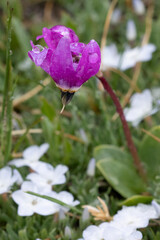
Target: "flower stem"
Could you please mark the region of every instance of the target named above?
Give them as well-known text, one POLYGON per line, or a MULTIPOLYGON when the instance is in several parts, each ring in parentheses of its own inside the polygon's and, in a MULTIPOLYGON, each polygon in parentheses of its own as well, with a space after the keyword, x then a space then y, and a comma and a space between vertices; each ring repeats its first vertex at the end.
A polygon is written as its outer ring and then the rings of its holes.
POLYGON ((12 15, 13 9, 10 9, 8 5, 8 10, 7 29, 7 34, 6 53, 6 72, 4 89, 4 93, 2 109, 1 122, 1 126, 0 130, 1 136, 1 153, 2 161, 0 164, 3 165, 7 162, 10 154, 11 148, 11 141, 12 121, 12 87, 11 68, 11 47, 10 49, 11 43, 11 25, 12 15))
POLYGON ((100 80, 103 85, 104 88, 108 93, 112 99, 116 107, 116 109, 120 117, 123 127, 124 133, 126 138, 127 144, 133 158, 134 164, 139 174, 146 183, 146 174, 143 167, 138 155, 136 148, 133 142, 129 127, 124 115, 123 110, 119 101, 116 95, 107 81, 103 76, 102 74, 101 76, 97 76, 99 80, 100 80))

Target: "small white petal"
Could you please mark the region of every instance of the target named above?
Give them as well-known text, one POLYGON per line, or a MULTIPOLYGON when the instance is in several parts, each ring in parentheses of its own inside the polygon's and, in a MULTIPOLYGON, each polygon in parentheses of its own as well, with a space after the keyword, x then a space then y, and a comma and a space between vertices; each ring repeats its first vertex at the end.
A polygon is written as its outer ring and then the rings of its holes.
POLYGON ((152 206, 153 206, 157 214, 157 218, 160 217, 160 206, 154 199, 152 202, 152 206))

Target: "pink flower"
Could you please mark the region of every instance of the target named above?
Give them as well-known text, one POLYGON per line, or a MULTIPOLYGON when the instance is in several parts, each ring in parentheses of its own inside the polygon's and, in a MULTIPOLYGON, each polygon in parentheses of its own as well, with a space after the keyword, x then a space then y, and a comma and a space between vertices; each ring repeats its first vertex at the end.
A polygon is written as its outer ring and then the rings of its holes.
POLYGON ((43 37, 48 47, 43 47, 39 45, 34 45, 31 40, 32 51, 29 51, 28 54, 32 61, 38 66, 39 66, 51 76, 55 82, 58 88, 60 88, 62 92, 62 98, 65 98, 67 104, 74 92, 78 90, 84 82, 86 82, 89 78, 93 76, 99 71, 101 59, 101 55, 99 46, 95 40, 91 40, 88 44, 80 43, 77 35, 69 28, 62 26, 57 25, 49 29, 43 27, 42 35, 37 37, 37 40, 43 37))

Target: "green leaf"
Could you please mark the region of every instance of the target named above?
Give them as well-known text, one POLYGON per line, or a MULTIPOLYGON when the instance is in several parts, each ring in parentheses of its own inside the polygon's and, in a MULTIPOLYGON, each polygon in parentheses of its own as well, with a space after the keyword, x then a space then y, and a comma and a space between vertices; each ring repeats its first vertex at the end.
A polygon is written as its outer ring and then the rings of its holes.
POLYGON ((135 168, 132 160, 129 154, 126 153, 122 150, 117 147, 108 145, 103 145, 98 147, 97 147, 94 152, 94 156, 98 162, 97 161, 97 166, 101 173, 114 189, 124 197, 128 198, 134 195, 141 194, 141 193, 146 191, 146 187, 143 181, 138 174, 135 168))
POLYGON ((119 203, 121 204, 118 205, 122 206, 124 205, 128 206, 132 206, 136 205, 140 203, 147 204, 152 203, 150 202, 154 199, 153 198, 152 196, 144 196, 140 195, 136 195, 134 196, 133 196, 119 203))
MULTIPOLYGON (((157 141, 150 136, 149 135, 145 135, 140 146, 139 152, 140 158, 144 164, 150 181, 155 180, 156 175, 160 175, 160 142, 157 141)), ((157 127, 152 128, 150 132, 157 137, 160 138, 160 126, 155 126, 157 127)))
POLYGON ((44 115, 47 116, 50 121, 52 121, 55 116, 56 116, 56 113, 54 107, 50 104, 48 102, 45 98, 42 98, 42 103, 41 110, 44 115))

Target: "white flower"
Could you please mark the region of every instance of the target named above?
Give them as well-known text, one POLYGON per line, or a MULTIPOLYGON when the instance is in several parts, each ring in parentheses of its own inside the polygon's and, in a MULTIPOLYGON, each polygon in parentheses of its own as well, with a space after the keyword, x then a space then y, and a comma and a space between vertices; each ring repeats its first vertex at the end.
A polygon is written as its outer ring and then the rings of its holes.
POLYGON ((11 186, 15 183, 20 184, 24 181, 23 180, 20 174, 16 169, 12 170, 9 166, 7 166, 1 169, 0 170, 0 194, 2 194, 8 192, 11 188, 11 186))
POLYGON ((158 111, 158 107, 153 108, 153 98, 150 90, 146 89, 141 93, 137 93, 133 94, 130 100, 130 108, 125 108, 124 111, 125 116, 127 121, 132 123, 132 124, 135 128, 140 122, 141 121, 146 117, 155 113, 158 111))
POLYGON ((18 215, 21 216, 30 216, 34 214, 35 213, 46 216, 47 215, 53 214, 59 211, 59 207, 57 204, 45 199, 31 195, 24 192, 29 191, 34 192, 39 194, 43 194, 47 195, 47 192, 43 191, 42 188, 39 188, 31 182, 26 182, 28 181, 24 182, 23 183, 20 190, 18 190, 12 193, 12 198, 18 205, 18 215))
POLYGON ((121 18, 121 10, 117 8, 113 11, 111 19, 111 24, 115 25, 118 24, 121 18))
POLYGON ((141 47, 137 47, 133 48, 132 49, 128 48, 121 54, 118 53, 117 47, 113 44, 112 45, 104 47, 103 51, 102 52, 102 64, 101 69, 104 71, 110 68, 121 69, 119 70, 124 71, 135 66, 137 62, 145 62, 151 60, 152 56, 152 54, 156 49, 155 45, 151 44, 147 44, 141 47))
POLYGON ((115 44, 112 44, 112 45, 104 47, 104 48, 102 52, 102 67, 101 67, 104 72, 106 69, 113 68, 118 68, 120 60, 120 54, 118 52, 117 48, 115 44))
POLYGON ((53 214, 60 211, 61 208, 64 212, 66 212, 70 209, 68 207, 64 207, 58 204, 48 200, 26 193, 26 191, 30 191, 34 193, 39 193, 37 194, 49 196, 61 201, 69 205, 70 206, 75 206, 80 203, 79 202, 78 200, 74 201, 73 195, 71 193, 64 191, 57 193, 53 191, 49 191, 40 187, 39 187, 32 182, 26 181, 25 180, 22 185, 20 190, 18 190, 12 193, 12 198, 18 205, 18 215, 23 216, 30 216, 34 214, 35 213, 46 216, 47 215, 53 214))
POLYGON ((109 223, 105 222, 107 223, 103 223, 98 226, 96 226, 92 225, 86 228, 83 232, 83 239, 86 240, 103 240, 101 239, 108 240, 138 240, 142 239, 142 234, 138 231, 134 231, 130 233, 127 232, 122 229, 117 229, 119 228, 114 227, 109 223))
POLYGON ((159 218, 160 216, 160 206, 154 199, 152 202, 152 206, 153 206, 159 218))
POLYGON ((51 190, 53 185, 55 185, 62 184, 66 182, 66 178, 64 174, 68 171, 68 167, 63 165, 59 165, 54 168, 52 165, 44 162, 39 162, 33 166, 32 167, 33 170, 37 172, 31 173, 27 176, 27 179, 31 180, 33 183, 38 184, 38 186, 51 190))
POLYGON ((140 16, 143 15, 144 15, 145 11, 145 7, 143 1, 141 0, 132 0, 133 7, 136 14, 140 16))
POLYGON ((136 206, 127 207, 125 206, 121 209, 123 210, 118 211, 116 215, 113 216, 113 220, 111 223, 111 225, 119 229, 123 229, 123 231, 128 231, 128 233, 131 233, 138 228, 142 228, 147 227, 148 224, 150 219, 153 219, 158 218, 156 211, 152 205, 140 204, 139 204, 136 206))
POLYGON ((23 154, 23 158, 19 159, 15 159, 9 162, 10 165, 15 165, 17 167, 28 166, 32 168, 32 165, 40 159, 48 149, 49 148, 49 144, 45 143, 40 146, 36 146, 36 145, 29 147, 28 148, 24 150, 23 154))
POLYGON ((91 177, 93 177, 95 174, 96 161, 93 157, 92 159, 90 159, 87 169, 87 175, 91 177))
POLYGON ((133 20, 129 20, 127 23, 126 33, 126 37, 128 41, 134 41, 135 40, 137 35, 136 28, 135 24, 133 20))
POLYGON ((152 56, 152 54, 156 49, 155 45, 151 44, 147 44, 141 47, 136 47, 132 49, 129 48, 125 50, 123 54, 122 54, 120 66, 120 70, 124 71, 130 68, 135 66, 137 62, 145 62, 151 60, 152 56))
MULTIPOLYGON (((49 193, 48 192, 48 196, 49 196, 56 199, 61 201, 69 205, 70 206, 75 206, 79 204, 79 201, 77 200, 74 201, 74 198, 72 194, 66 191, 64 191, 57 193, 53 191, 49 193)), ((61 208, 64 212, 67 212, 69 210, 68 207, 60 206, 62 205, 57 204, 57 205, 59 209, 58 212, 61 208)))

